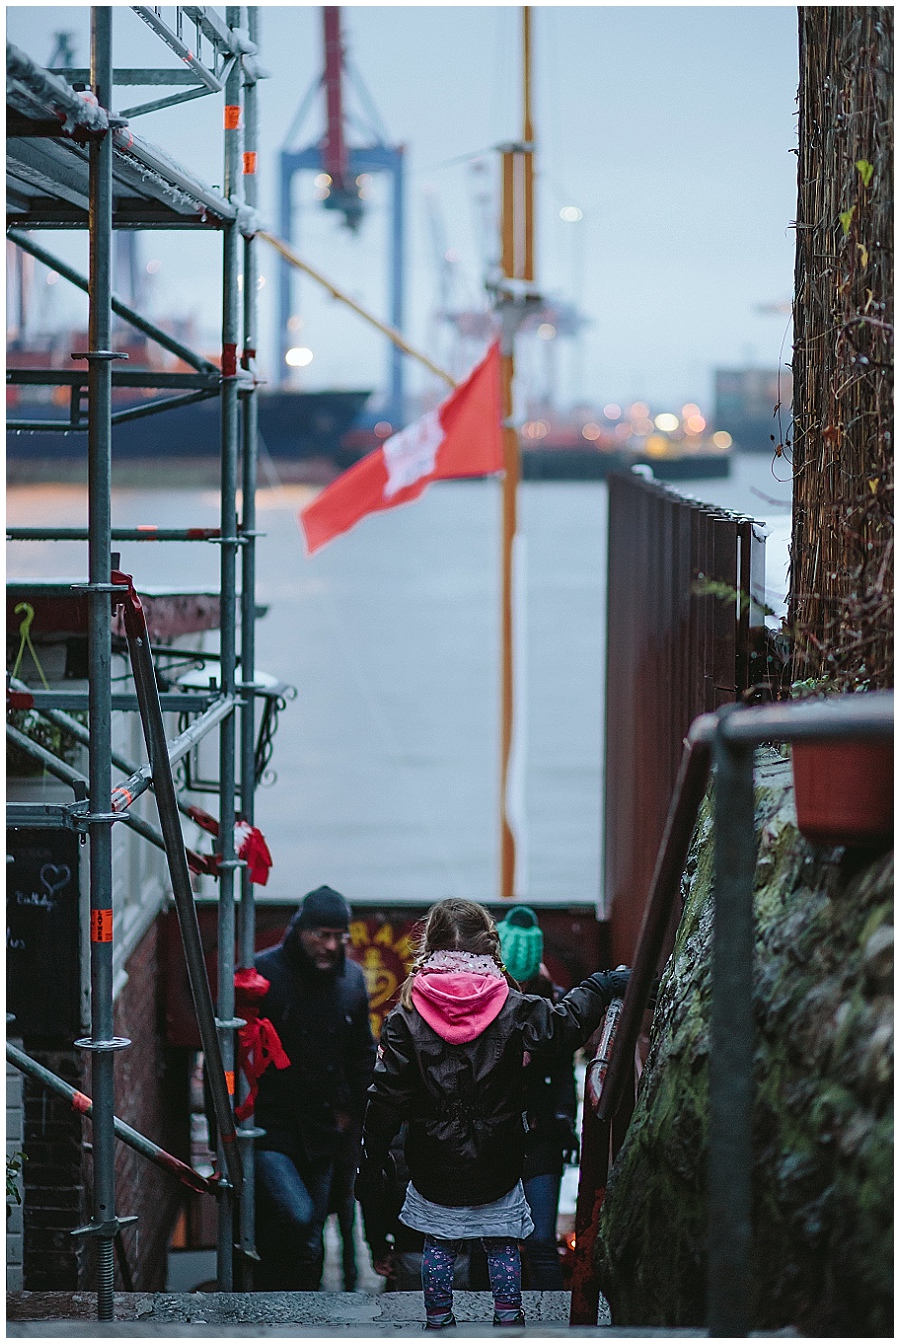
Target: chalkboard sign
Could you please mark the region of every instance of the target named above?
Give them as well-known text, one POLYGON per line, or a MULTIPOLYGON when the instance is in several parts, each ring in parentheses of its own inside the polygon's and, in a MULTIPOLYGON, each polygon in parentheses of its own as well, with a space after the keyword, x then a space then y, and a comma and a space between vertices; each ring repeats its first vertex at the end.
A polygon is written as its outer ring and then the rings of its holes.
POLYGON ((21 829, 7 829, 7 1011, 15 1014, 15 1035, 73 1037, 80 1029, 79 842, 76 833, 63 829, 21 829))

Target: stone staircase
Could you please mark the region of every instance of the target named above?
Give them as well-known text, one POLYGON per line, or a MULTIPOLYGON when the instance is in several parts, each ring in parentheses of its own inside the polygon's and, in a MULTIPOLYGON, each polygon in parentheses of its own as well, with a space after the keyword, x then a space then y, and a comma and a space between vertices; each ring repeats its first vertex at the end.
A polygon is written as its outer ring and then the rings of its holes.
MULTIPOLYGON (((7 1337, 51 1338, 64 1336, 85 1338, 194 1336, 203 1337, 372 1337, 422 1334, 424 1315, 421 1293, 320 1292, 316 1293, 116 1293, 114 1321, 106 1324, 96 1320, 96 1294, 14 1292, 7 1296, 7 1337)), ((702 1337, 705 1332, 697 1330, 671 1331, 613 1328, 607 1319, 597 1327, 569 1330, 569 1294, 565 1292, 524 1292, 525 1326, 499 1332, 492 1327, 492 1296, 487 1292, 462 1292, 453 1295, 457 1327, 445 1333, 447 1337, 555 1337, 569 1334, 614 1337, 702 1337)))

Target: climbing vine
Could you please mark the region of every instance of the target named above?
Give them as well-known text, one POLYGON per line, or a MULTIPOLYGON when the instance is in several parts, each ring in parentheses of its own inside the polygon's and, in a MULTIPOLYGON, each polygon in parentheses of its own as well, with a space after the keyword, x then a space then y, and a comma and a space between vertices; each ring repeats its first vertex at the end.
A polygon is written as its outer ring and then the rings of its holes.
POLYGON ((892 233, 893 199, 892 78, 893 11, 887 6, 800 7, 800 111, 795 303, 793 443, 794 511, 789 625, 795 632, 794 677, 827 677, 837 689, 893 685, 893 378, 892 233))

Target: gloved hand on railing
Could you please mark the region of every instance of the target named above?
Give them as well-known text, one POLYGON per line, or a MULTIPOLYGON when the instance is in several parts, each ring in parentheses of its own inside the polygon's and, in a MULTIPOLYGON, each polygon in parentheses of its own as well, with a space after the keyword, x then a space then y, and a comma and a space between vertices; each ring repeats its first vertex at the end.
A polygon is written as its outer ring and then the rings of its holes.
POLYGON ((631 968, 627 967, 620 967, 606 973, 610 988, 612 997, 617 998, 624 998, 625 994, 631 975, 631 968))
POLYGON ((589 979, 597 985, 608 1004, 614 998, 623 998, 631 973, 630 968, 620 967, 616 969, 602 972, 595 972, 589 979))

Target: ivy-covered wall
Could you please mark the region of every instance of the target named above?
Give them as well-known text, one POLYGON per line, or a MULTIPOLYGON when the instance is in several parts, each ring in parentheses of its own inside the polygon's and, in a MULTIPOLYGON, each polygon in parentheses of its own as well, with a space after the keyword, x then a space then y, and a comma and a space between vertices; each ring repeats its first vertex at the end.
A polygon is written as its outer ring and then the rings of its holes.
MULTIPOLYGON (((757 822, 755 1014, 757 1032, 754 1126, 754 1330, 794 1326, 808 1336, 892 1336, 893 952, 892 886, 893 856, 815 849, 795 829, 789 765, 770 749, 763 749, 757 771, 757 822)), ((597 1265, 615 1326, 687 1327, 705 1324, 707 1071, 711 925, 712 827, 708 803, 698 826, 684 880, 685 907, 675 948, 662 978, 647 1063, 631 1128, 611 1174, 597 1239, 597 1265)))

